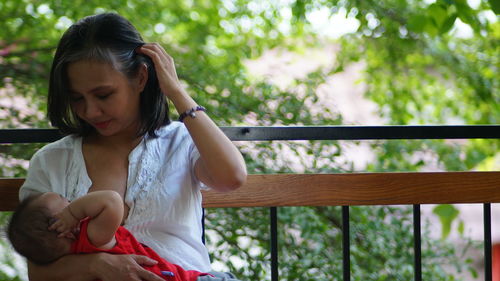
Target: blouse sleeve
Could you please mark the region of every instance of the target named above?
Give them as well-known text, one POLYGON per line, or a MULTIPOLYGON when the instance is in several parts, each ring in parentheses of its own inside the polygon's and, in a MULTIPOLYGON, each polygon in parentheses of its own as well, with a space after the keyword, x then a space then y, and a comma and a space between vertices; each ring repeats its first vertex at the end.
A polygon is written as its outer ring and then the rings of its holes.
POLYGON ((63 155, 56 150, 46 149, 43 148, 35 153, 30 161, 26 179, 19 191, 19 197, 20 201, 26 199, 27 197, 36 193, 55 192, 67 197, 63 182, 65 177, 66 171, 68 164, 63 155))
POLYGON ((194 143, 191 139, 190 137, 189 137, 191 141, 189 147, 189 156, 190 170, 192 177, 195 181, 198 186, 203 190, 207 190, 211 188, 199 180, 196 176, 194 169, 196 162, 200 157, 200 154, 194 143))

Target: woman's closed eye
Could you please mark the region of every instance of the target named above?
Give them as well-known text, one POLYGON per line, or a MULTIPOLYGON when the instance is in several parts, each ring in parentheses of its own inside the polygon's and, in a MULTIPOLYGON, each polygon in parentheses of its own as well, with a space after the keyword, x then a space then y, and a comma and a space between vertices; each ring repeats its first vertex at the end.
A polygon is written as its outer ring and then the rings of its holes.
POLYGON ((103 94, 99 94, 97 95, 98 99, 99 99, 103 100, 107 98, 113 94, 113 92, 109 93, 103 94))
MULTIPOLYGON (((111 96, 114 93, 112 92, 108 93, 96 94, 95 96, 97 99, 104 100, 111 96)), ((79 95, 71 95, 70 98, 71 102, 79 102, 83 100, 84 98, 83 96, 79 95)))

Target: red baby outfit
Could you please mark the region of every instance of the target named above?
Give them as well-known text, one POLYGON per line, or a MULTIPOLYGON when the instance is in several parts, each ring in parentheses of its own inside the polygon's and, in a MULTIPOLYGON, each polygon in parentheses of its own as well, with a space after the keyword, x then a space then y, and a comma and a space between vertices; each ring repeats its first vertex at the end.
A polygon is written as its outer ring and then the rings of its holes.
POLYGON ((138 242, 132 234, 125 228, 120 226, 115 234, 116 244, 112 249, 106 250, 97 248, 91 244, 88 238, 87 231, 88 224, 90 220, 86 219, 80 224, 80 232, 76 240, 72 245, 71 252, 75 254, 89 253, 104 252, 112 254, 133 254, 147 256, 159 262, 153 266, 144 266, 145 269, 152 272, 166 280, 173 281, 196 281, 198 276, 211 275, 207 273, 203 273, 192 270, 185 270, 179 266, 168 262, 162 258, 154 251, 149 247, 138 242), (166 275, 161 273, 166 271, 166 275))

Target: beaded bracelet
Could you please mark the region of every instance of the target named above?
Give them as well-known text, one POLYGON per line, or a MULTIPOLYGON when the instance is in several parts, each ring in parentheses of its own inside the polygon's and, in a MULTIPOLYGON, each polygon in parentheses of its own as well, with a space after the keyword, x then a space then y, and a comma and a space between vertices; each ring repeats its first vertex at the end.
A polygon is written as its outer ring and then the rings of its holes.
POLYGON ((185 117, 189 116, 192 118, 196 118, 196 111, 201 111, 206 112, 206 108, 198 105, 198 106, 192 108, 184 112, 179 116, 178 121, 183 122, 183 121, 185 117))

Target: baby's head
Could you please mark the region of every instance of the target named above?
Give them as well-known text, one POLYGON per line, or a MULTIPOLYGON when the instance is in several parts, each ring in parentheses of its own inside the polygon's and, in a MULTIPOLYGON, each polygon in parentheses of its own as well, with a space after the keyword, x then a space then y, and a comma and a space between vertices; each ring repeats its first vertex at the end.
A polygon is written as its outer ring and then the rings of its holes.
POLYGON ((56 193, 50 192, 31 196, 24 200, 17 208, 10 220, 8 227, 8 237, 15 250, 32 262, 36 264, 43 265, 48 264, 69 253, 70 253, 72 240, 67 238, 59 238, 56 231, 48 230, 48 227, 56 220, 53 216, 69 204, 68 200, 56 193))

